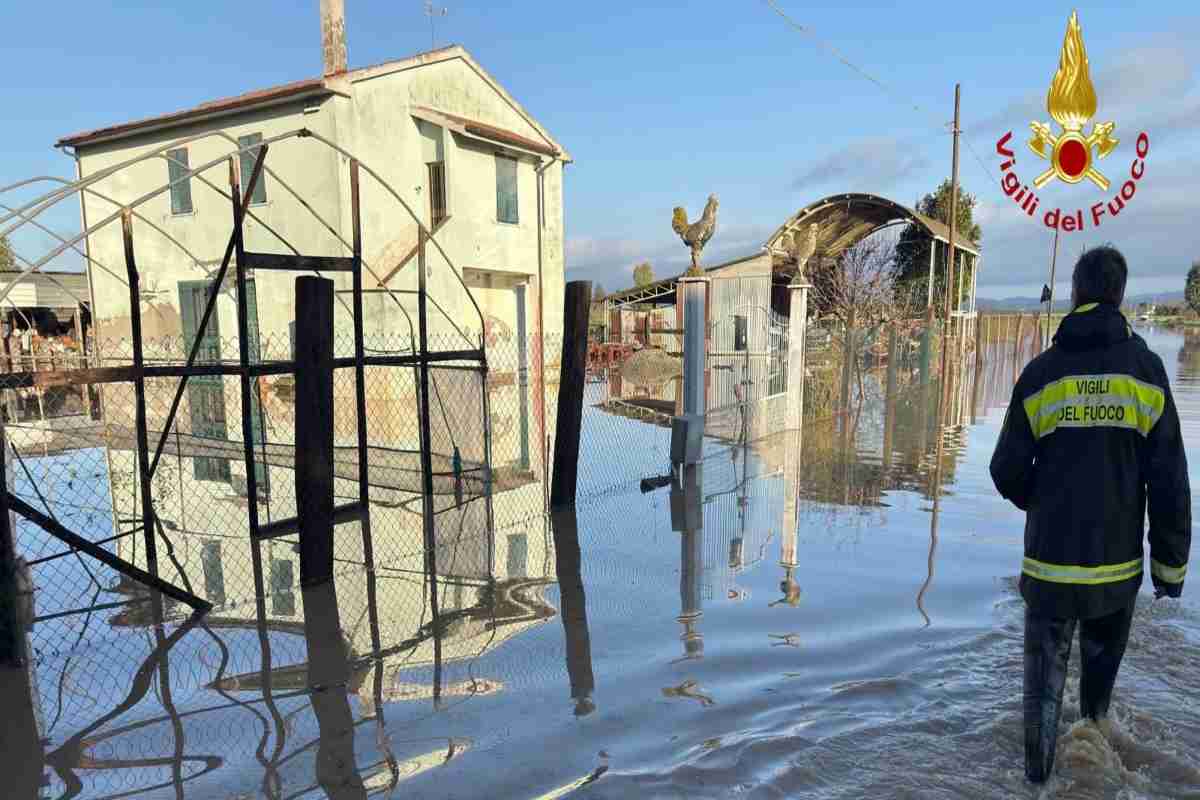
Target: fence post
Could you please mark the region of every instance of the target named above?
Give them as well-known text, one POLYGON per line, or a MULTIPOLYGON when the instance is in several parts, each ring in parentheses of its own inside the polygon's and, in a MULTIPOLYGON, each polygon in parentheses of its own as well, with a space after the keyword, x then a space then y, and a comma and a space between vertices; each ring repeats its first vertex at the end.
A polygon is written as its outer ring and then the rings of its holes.
POLYGON ((1016 322, 1016 331, 1014 336, 1013 355, 1013 383, 1015 384, 1019 375, 1019 362, 1021 343, 1021 336, 1023 320, 1023 314, 1018 314, 1016 322))
POLYGON ((354 728, 355 722, 346 691, 338 691, 336 687, 344 686, 350 675, 349 662, 334 583, 329 581, 323 585, 302 588, 305 639, 307 654, 307 684, 311 706, 320 733, 316 759, 316 782, 330 797, 363 798, 367 797, 361 774, 355 768, 355 737, 345 734, 354 728))
POLYGON ((681 612, 677 620, 683 627, 680 637, 684 645, 684 660, 703 658, 703 637, 697 626, 702 616, 702 584, 704 568, 704 546, 702 465, 687 465, 682 471, 680 481, 671 485, 671 513, 673 530, 680 533, 681 556, 680 583, 681 612))
POLYGON ((982 351, 983 341, 982 330, 977 320, 975 334, 975 351, 974 368, 972 384, 971 415, 971 424, 975 425, 977 421, 977 408, 979 397, 980 378, 982 369, 983 359, 982 351))
POLYGON ((895 323, 889 323, 888 328, 888 350, 886 370, 885 397, 885 412, 883 442, 883 468, 885 472, 891 469, 893 454, 893 445, 898 363, 897 342, 897 335, 895 323))
POLYGON ((789 286, 790 298, 790 310, 788 336, 789 347, 788 358, 788 391, 786 429, 800 430, 802 426, 804 399, 804 382, 806 370, 806 329, 808 293, 812 286, 799 273, 789 286))
POLYGON ((551 493, 551 508, 556 509, 575 504, 576 495, 584 387, 585 383, 588 315, 592 289, 591 281, 570 281, 565 286, 563 340, 551 493))
POLYGON ((709 284, 708 278, 680 278, 676 285, 676 292, 683 297, 684 344, 683 349, 683 413, 672 421, 671 458, 673 464, 693 464, 701 459, 702 447, 707 407, 706 367, 708 344, 708 306, 709 284))
POLYGON ((560 616, 563 624, 566 649, 566 663, 572 699, 576 702, 574 716, 582 717, 596 710, 592 695, 595 687, 584 586, 581 575, 581 553, 576 512, 573 507, 552 513, 552 523, 556 572, 560 589, 560 616))
POLYGON ((8 501, 9 481, 8 460, 10 452, 6 435, 4 421, 0 419, 0 475, 0 666, 20 666, 24 664, 24 634, 20 611, 21 602, 18 570, 19 566, 15 544, 15 529, 8 501))
POLYGON ((300 578, 302 586, 310 586, 333 579, 333 474, 334 470, 333 445, 333 306, 334 286, 332 280, 310 276, 300 276, 295 283, 297 321, 295 368, 295 428, 297 432, 295 454, 295 483, 300 549, 300 578))

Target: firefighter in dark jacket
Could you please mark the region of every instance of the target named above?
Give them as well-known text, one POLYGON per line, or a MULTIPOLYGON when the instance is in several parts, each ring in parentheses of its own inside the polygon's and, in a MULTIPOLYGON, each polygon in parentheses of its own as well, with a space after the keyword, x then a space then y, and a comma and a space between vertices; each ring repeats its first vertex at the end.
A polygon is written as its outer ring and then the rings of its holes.
POLYGON ((1144 519, 1149 511, 1149 570, 1156 598, 1181 596, 1191 540, 1190 489, 1180 423, 1162 361, 1131 328, 1120 311, 1128 271, 1122 254, 1109 245, 1084 252, 1073 271, 1072 312, 1061 322, 1050 348, 1027 365, 1016 384, 989 470, 999 494, 1027 513, 1020 590, 1026 603, 1024 699, 1026 774, 1031 781, 1045 781, 1053 767, 1061 702, 1072 640, 1078 620, 1081 656, 1080 713, 1094 720, 1106 715, 1113 686, 1125 649, 1137 594, 1144 578, 1144 519))

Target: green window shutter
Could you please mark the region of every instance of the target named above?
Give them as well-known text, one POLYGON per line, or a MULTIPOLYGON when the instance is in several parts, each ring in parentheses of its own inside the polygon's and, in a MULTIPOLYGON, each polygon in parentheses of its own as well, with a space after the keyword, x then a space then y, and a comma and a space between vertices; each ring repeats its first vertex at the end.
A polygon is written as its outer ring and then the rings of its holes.
POLYGON ((510 534, 507 539, 508 544, 506 564, 507 573, 505 577, 510 579, 527 577, 528 547, 528 537, 524 534, 510 534))
POLYGON ((294 579, 294 571, 293 562, 281 559, 272 559, 271 564, 270 575, 272 603, 272 613, 277 616, 295 616, 295 601, 293 589, 294 579))
POLYGON ((168 167, 168 175, 170 183, 171 213, 176 214, 192 213, 193 209, 190 187, 190 178, 184 176, 189 171, 188 158, 188 152, 186 147, 167 151, 168 167))
MULTIPOLYGON (((192 435, 226 440, 227 434, 225 414, 224 379, 220 376, 193 376, 188 381, 187 389, 192 435)), ((206 281, 181 281, 179 285, 180 307, 184 349, 189 352, 198 334, 198 327, 207 303, 211 283, 206 281)), ((193 458, 194 477, 198 480, 212 480, 229 481, 231 475, 229 461, 221 458, 197 456, 193 458)), ((220 360, 219 318, 215 310, 209 320, 197 358, 198 362, 214 363, 220 360)))
MULTIPOLYGON (((241 188, 243 193, 251 177, 258 154, 258 148, 247 150, 240 153, 241 188)), ((260 176, 250 200, 250 204, 261 204, 266 202, 266 194, 265 183, 266 177, 265 172, 260 176)), ((238 145, 240 149, 261 143, 262 139, 262 133, 254 133, 238 137, 238 145)))
POLYGON ((496 160, 497 221, 516 224, 518 220, 517 160, 509 157, 497 155, 496 160))
POLYGON ((218 539, 202 543, 201 560, 207 599, 215 606, 223 606, 226 600, 223 576, 223 564, 221 552, 221 543, 218 539))

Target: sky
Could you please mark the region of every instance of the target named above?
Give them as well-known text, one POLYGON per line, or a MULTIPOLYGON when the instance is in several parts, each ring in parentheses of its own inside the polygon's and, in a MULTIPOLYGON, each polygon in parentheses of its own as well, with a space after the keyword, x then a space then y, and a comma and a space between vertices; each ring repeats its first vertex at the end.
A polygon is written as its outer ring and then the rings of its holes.
MULTIPOLYGON (((632 285, 632 267, 648 259, 659 277, 684 270, 689 253, 670 228, 671 208, 682 204, 694 221, 710 192, 720 196, 719 229, 702 256, 708 264, 756 252, 775 229, 799 209, 829 194, 871 191, 909 206, 950 174, 954 84, 962 84, 960 181, 978 199, 984 252, 978 283, 981 298, 1036 294, 1047 275, 1053 233, 1003 194, 996 141, 1012 130, 1017 175, 1028 184, 1045 165, 1026 147, 1031 119, 1051 122, 1044 105, 1072 5, 1012 2, 986 11, 966 3, 819 3, 791 0, 607 3, 440 0, 434 35, 437 46, 460 43, 520 101, 576 158, 565 176, 567 279, 593 279, 611 292, 632 285)), ((5 112, 0 131, 0 186, 40 174, 72 176, 74 163, 51 145, 67 133, 192 106, 200 102, 321 74, 318 0, 207 1, 203 3, 68 2, 14 3, 5 9, 5 46, 0 56, 5 112)), ((1151 146, 1135 194, 1120 216, 1061 237, 1056 296, 1067 292, 1071 262, 1083 246, 1112 241, 1125 251, 1131 271, 1128 293, 1179 290, 1191 261, 1200 259, 1200 206, 1193 183, 1200 170, 1200 14, 1194 2, 1084 3, 1077 7, 1099 102, 1095 121, 1115 121, 1116 151, 1096 165, 1114 184, 1106 193, 1088 183, 1039 189, 1039 212, 1057 206, 1073 210, 1112 198, 1129 175, 1138 132, 1146 131, 1151 146)), ((429 49, 432 35, 423 0, 345 0, 349 65, 365 66, 429 49)), ((56 225, 78 231, 78 220, 63 209, 56 225)))

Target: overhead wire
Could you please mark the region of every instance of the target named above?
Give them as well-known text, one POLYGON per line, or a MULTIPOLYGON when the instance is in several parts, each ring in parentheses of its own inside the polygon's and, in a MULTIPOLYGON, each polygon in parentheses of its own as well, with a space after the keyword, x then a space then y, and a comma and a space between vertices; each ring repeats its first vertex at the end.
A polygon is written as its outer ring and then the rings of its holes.
MULTIPOLYGON (((764 0, 765 4, 773 10, 789 27, 807 36, 821 48, 835 57, 839 62, 895 99, 911 107, 911 109, 934 120, 937 126, 942 129, 952 129, 953 123, 943 121, 940 117, 893 88, 863 68, 851 61, 831 44, 817 36, 811 28, 796 21, 773 0, 764 0)), ((990 181, 992 176, 991 171, 968 139, 964 136, 962 140, 990 181)), ((960 125, 959 132, 963 134, 964 130, 960 125)))

